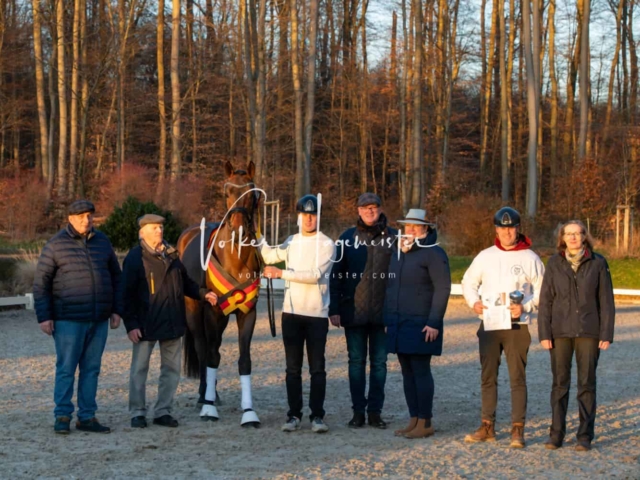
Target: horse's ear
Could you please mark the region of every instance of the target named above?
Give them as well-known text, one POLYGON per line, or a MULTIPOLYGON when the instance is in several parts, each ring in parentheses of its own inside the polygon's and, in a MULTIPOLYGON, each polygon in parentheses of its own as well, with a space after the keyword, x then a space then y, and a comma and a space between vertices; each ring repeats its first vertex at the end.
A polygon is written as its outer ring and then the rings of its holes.
POLYGON ((233 174, 234 170, 233 166, 230 161, 227 161, 225 164, 225 173, 227 177, 229 177, 233 174))
POLYGON ((248 176, 252 179, 254 178, 255 172, 255 165, 253 161, 250 161, 247 167, 248 176))

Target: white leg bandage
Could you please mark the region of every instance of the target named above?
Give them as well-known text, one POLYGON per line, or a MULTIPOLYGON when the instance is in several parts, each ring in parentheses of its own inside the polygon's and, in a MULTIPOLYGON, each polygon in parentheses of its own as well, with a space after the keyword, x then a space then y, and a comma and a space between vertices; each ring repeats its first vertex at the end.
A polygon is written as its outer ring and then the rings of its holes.
POLYGON ((253 408, 252 404, 251 383, 251 375, 241 375, 240 378, 242 393, 241 407, 243 410, 251 409, 253 408))
POLYGON ((207 367, 207 384, 205 396, 205 400, 213 402, 215 399, 215 391, 217 375, 217 369, 207 367))

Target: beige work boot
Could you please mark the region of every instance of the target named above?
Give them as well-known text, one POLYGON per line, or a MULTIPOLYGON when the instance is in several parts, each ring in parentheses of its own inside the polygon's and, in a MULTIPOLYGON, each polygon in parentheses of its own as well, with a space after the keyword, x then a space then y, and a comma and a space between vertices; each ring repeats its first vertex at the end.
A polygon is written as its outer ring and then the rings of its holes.
POLYGON ((495 425, 493 421, 482 420, 482 424, 474 433, 466 435, 464 441, 467 443, 476 443, 496 440, 495 433, 495 425))
POLYGON ((510 446, 513 448, 525 448, 524 429, 524 423, 513 423, 511 433, 511 441, 510 446))
POLYGON ((396 430, 394 431, 394 435, 397 436, 402 436, 406 433, 410 432, 416 426, 418 419, 417 417, 411 417, 409 423, 405 428, 396 430))

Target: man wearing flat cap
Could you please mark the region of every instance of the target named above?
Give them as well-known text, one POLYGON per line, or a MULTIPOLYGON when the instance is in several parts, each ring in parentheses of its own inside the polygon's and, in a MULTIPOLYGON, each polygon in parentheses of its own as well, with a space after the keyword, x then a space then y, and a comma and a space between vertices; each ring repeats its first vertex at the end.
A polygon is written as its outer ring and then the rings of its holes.
POLYGON ((387 226, 387 219, 382 210, 380 197, 373 193, 369 192, 361 194, 357 201, 358 220, 356 226, 346 230, 336 243, 336 262, 333 266, 330 282, 330 322, 337 327, 344 327, 349 361, 349 378, 353 417, 348 423, 349 428, 364 427, 366 411, 370 427, 386 429, 386 422, 381 418, 387 369, 387 354, 383 315, 383 310, 389 263, 394 249, 393 244, 398 231, 387 226), (367 351, 370 358, 369 392, 365 396, 367 351))
POLYGON ((41 330, 54 338, 56 353, 56 369, 54 395, 55 433, 70 434, 70 423, 74 410, 72 401, 75 372, 79 368, 77 395, 78 408, 76 430, 109 434, 110 428, 100 424, 95 417, 97 408, 96 395, 102 355, 106 344, 109 318, 113 329, 119 326, 122 309, 117 296, 121 272, 119 264, 110 242, 106 236, 93 228, 94 205, 89 200, 78 200, 70 205, 68 211, 68 224, 48 241, 44 247, 38 261, 33 287, 36 313, 41 330))
POLYGON ((146 412, 146 384, 151 354, 156 343, 160 343, 161 365, 157 399, 154 409, 154 424, 167 427, 178 427, 178 421, 171 415, 173 400, 180 378, 182 339, 186 329, 185 296, 199 300, 203 299, 215 306, 218 297, 213 292, 203 289, 189 277, 178 255, 178 251, 163 240, 164 217, 153 214, 146 214, 138 219, 140 243, 129 251, 124 261, 123 274, 122 302, 124 306, 124 323, 133 347, 129 387, 129 407, 132 428, 143 428, 147 427, 146 412))

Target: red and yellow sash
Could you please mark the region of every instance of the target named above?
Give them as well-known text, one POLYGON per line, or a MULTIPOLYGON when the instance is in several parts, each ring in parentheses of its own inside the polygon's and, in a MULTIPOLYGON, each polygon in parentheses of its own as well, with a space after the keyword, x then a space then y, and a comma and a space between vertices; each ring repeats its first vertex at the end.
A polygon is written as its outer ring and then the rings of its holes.
MULTIPOLYGON (((246 281, 241 283, 225 271, 222 266, 212 253, 207 270, 207 285, 211 287, 218 296, 218 305, 221 309, 224 315, 228 315, 238 309, 244 313, 247 313, 255 307, 258 300, 260 284, 260 279, 259 275, 255 278, 250 278, 246 281)), ((211 239, 216 234, 214 230, 211 239)))

